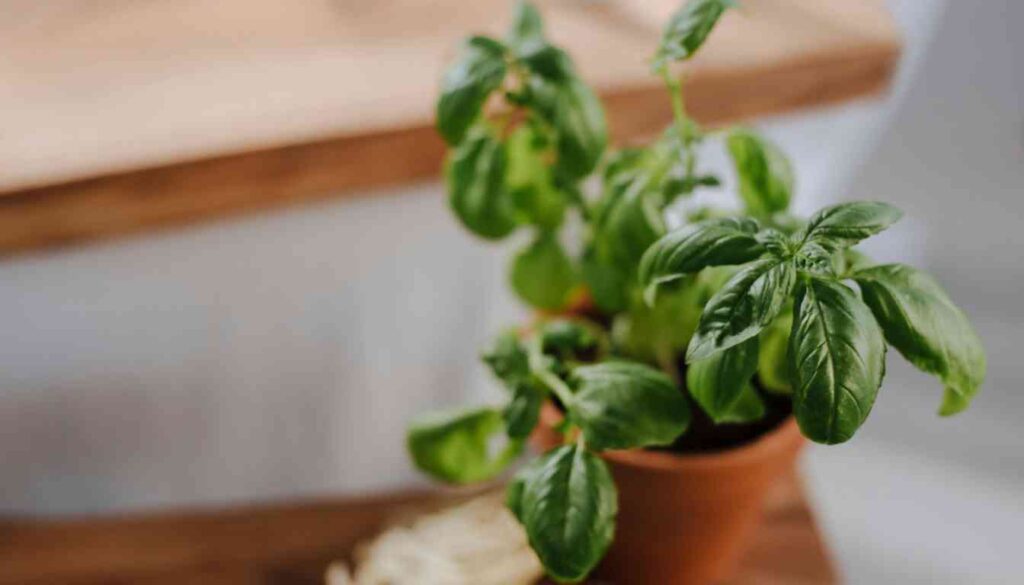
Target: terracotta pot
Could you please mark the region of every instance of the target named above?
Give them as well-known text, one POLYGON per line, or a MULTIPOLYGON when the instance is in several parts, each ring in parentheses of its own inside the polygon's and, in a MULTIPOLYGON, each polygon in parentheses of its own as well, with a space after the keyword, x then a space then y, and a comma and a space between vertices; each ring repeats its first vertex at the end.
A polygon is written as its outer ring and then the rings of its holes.
MULTIPOLYGON (((765 496, 774 482, 791 469, 805 441, 791 416, 779 426, 750 444, 716 453, 687 455, 645 450, 609 451, 601 455, 609 463, 619 491, 619 509, 615 539, 606 557, 595 572, 594 577, 616 584, 641 585, 698 585, 716 583, 730 576, 761 517, 765 496)), ((561 437, 552 427, 562 419, 562 413, 549 402, 542 411, 540 423, 531 437, 531 443, 541 451, 561 444, 561 437)))

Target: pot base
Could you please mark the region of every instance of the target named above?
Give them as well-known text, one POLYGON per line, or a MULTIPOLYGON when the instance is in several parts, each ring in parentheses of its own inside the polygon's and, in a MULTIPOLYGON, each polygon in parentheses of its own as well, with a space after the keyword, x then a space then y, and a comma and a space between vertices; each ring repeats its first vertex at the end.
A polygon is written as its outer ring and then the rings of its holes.
MULTIPOLYGON (((619 504, 615 540, 594 575, 602 581, 632 585, 704 584, 715 583, 729 577, 760 519, 766 495, 778 479, 792 471, 798 454, 805 441, 791 416, 775 429, 744 446, 710 454, 679 455, 668 452, 639 450, 605 452, 601 455, 609 464, 619 492, 619 504)), ((542 451, 558 445, 561 437, 553 429, 563 416, 552 404, 546 404, 531 442, 542 451)))

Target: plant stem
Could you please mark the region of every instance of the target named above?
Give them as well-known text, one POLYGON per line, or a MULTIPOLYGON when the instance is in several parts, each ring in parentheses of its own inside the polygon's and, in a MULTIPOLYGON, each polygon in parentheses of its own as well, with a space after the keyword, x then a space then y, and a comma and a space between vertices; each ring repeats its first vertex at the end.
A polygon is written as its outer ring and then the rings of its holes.
POLYGON ((670 93, 674 119, 677 127, 684 139, 688 139, 689 133, 687 129, 687 125, 688 117, 685 110, 685 105, 683 97, 682 83, 680 78, 672 74, 667 64, 660 68, 661 75, 670 93))
POLYGON ((532 373, 551 390, 562 403, 567 406, 572 402, 573 396, 572 392, 568 385, 555 375, 549 370, 542 368, 534 369, 531 364, 532 373))
POLYGON ((664 64, 659 71, 670 94, 674 120, 675 125, 683 141, 686 160, 686 177, 693 177, 696 165, 696 153, 694 147, 697 138, 696 123, 686 114, 682 77, 673 75, 668 65, 664 64))
POLYGON ((564 406, 568 407, 571 403, 573 399, 573 394, 568 385, 541 363, 543 356, 541 351, 539 338, 535 338, 529 345, 529 366, 532 374, 546 386, 550 389, 564 406))

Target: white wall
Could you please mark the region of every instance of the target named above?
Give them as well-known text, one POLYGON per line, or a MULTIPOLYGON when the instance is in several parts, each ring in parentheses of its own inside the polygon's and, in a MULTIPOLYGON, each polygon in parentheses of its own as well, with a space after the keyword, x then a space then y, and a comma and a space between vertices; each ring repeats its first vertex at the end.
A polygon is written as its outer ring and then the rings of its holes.
POLYGON ((0 462, 0 510, 26 512, 77 512, 372 489, 416 480, 405 459, 402 437, 405 420, 429 406, 459 401, 483 377, 476 365, 477 348, 514 309, 492 291, 501 284, 500 266, 489 247, 476 245, 452 223, 437 185, 425 185, 390 195, 344 201, 85 249, 0 262, 0 430, 0 462))

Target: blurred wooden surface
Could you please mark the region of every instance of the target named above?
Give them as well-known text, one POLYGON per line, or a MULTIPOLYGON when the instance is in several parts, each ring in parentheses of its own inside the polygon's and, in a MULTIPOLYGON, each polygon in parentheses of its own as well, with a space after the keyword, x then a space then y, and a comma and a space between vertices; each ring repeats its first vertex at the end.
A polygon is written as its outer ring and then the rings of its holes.
MULTIPOLYGON (((370 536, 392 517, 418 507, 437 504, 437 497, 424 494, 405 494, 289 505, 272 505, 210 511, 146 514, 116 518, 65 520, 1 520, 0 530, 0 585, 58 583, 66 585, 134 584, 145 585, 295 584, 320 583, 330 561, 346 557, 356 543, 370 536)), ((835 583, 836 577, 797 478, 793 475, 780 484, 767 503, 764 521, 732 584, 811 585, 835 583)))
MULTIPOLYGON (((506 25, 511 2, 504 0, 375 1, 323 0, 177 0, 132 3, 108 0, 86 3, 7 0, 0 8, 0 253, 52 246, 422 179, 438 174, 443 149, 430 124, 441 69, 462 37, 471 31, 500 32, 506 25)), ((900 51, 899 36, 881 0, 745 0, 742 10, 729 12, 704 51, 688 68, 687 96, 691 112, 700 120, 713 124, 832 103, 876 93, 888 84, 900 51)), ((574 54, 585 77, 597 86, 606 100, 615 139, 621 142, 651 133, 669 120, 667 98, 645 63, 676 0, 542 1, 550 36, 574 54)))

